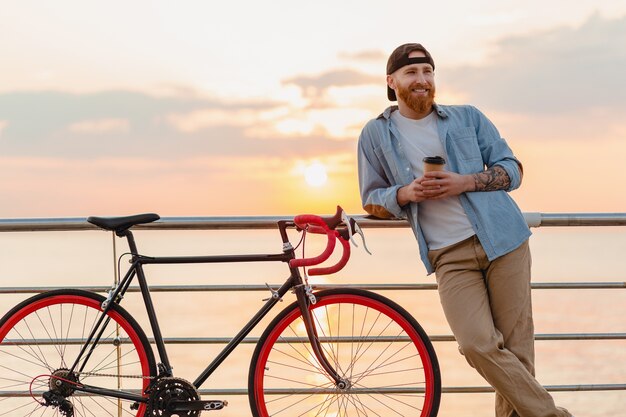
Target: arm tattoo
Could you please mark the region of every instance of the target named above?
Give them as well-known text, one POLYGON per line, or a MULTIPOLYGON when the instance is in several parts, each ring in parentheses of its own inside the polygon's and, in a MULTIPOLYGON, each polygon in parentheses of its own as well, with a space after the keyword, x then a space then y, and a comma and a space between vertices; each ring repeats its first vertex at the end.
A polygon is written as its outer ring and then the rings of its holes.
POLYGON ((507 190, 511 184, 510 178, 505 169, 500 166, 494 166, 480 173, 473 174, 473 178, 475 183, 475 191, 486 191, 507 190))

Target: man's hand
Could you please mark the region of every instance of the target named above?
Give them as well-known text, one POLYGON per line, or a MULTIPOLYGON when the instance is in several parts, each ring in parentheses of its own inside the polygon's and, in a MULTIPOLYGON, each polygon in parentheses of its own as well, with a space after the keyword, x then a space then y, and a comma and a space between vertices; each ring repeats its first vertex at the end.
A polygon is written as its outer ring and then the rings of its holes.
POLYGON ((424 194, 424 188, 421 183, 424 177, 417 179, 403 187, 399 188, 397 194, 397 201, 400 207, 404 206, 410 202, 418 203, 428 198, 428 196, 424 194))
POLYGON ((423 195, 428 199, 439 199, 459 195, 464 192, 475 191, 476 187, 473 177, 469 175, 461 175, 453 172, 445 171, 433 171, 427 173, 419 180, 423 190, 423 195))
POLYGON ((472 177, 445 171, 435 171, 426 174, 398 190, 397 197, 398 204, 402 207, 410 202, 418 203, 430 199, 439 199, 457 195, 467 191, 473 191, 475 186, 474 181, 472 177))

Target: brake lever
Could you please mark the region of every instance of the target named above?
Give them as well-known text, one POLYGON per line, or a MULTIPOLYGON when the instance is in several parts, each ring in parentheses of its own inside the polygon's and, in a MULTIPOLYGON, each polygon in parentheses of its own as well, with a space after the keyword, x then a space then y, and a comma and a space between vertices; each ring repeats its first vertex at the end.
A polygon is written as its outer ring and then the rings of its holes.
POLYGON ((356 247, 358 247, 357 243, 356 242, 353 238, 353 233, 352 224, 351 224, 354 220, 348 216, 344 210, 342 210, 341 217, 342 222, 347 226, 349 239, 352 244, 356 247))
POLYGON ((341 216, 342 222, 347 226, 349 238, 350 242, 356 247, 359 247, 353 237, 355 233, 360 235, 363 242, 364 248, 369 255, 373 255, 372 254, 367 247, 364 234, 362 230, 356 221, 352 218, 347 215, 345 211, 342 211, 341 216))
POLYGON ((372 255, 366 244, 365 236, 362 230, 358 224, 355 220, 351 218, 349 222, 354 224, 350 226, 353 227, 355 232, 356 233, 360 235, 363 242, 364 248, 365 251, 370 255, 372 255))

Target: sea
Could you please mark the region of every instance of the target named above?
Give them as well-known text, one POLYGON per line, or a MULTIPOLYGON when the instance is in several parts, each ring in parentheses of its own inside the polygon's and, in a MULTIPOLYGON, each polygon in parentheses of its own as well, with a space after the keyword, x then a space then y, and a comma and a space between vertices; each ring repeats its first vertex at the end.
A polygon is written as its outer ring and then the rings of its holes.
MULTIPOLYGON (((533 283, 610 282, 625 284, 619 289, 537 289, 532 292, 536 333, 626 333, 626 227, 543 227, 533 229, 531 248, 533 256, 533 283)), ((50 287, 111 286, 117 273, 119 255, 127 251, 124 241, 114 238, 111 233, 98 231, 69 231, 65 232, 0 232, 0 287, 45 286, 50 287)), ((221 337, 234 335, 258 309, 269 292, 234 292, 154 293, 153 297, 163 334, 167 337, 221 337)), ((548 386, 573 385, 626 384, 626 340, 536 341, 537 380, 548 386)), ((331 276, 310 279, 312 284, 433 284, 434 276, 428 276, 419 259, 416 241, 408 228, 392 229, 365 229, 370 255, 355 247, 350 262, 342 271, 331 276)), ((134 233, 141 253, 155 256, 268 253, 280 253, 282 245, 277 230, 214 230, 192 231, 140 230, 134 233)), ((278 285, 287 278, 288 272, 282 263, 148 266, 146 270, 150 285, 198 285, 219 284, 278 285)), ((626 417, 626 390, 591 391, 553 392, 557 405, 567 408, 577 417, 626 417)), ((436 290, 421 290, 379 291, 405 307, 430 335, 447 335, 451 333, 443 315, 436 290)), ((483 387, 487 385, 461 356, 454 342, 435 342, 434 346, 441 365, 443 387, 483 387)), ((222 347, 220 345, 169 345, 168 351, 176 376, 193 381, 222 347)), ((444 417, 493 417, 494 393, 448 393, 443 395, 439 416, 444 417)), ((254 345, 241 345, 202 388, 243 389, 247 387, 247 373, 254 345)), ((238 417, 250 415, 247 396, 235 395, 224 397, 230 404, 216 415, 238 417)), ((149 330, 138 293, 133 293, 124 298, 123 305, 149 330)), ((0 298, 0 315, 4 313, 29 294, 2 294, 0 298)), ((258 336, 274 315, 272 311, 251 335, 258 336)), ((309 256, 321 248, 321 242, 306 242, 309 256)), ((285 303, 278 303, 275 313, 292 301, 294 295, 288 294, 285 303)), ((127 268, 127 262, 120 262, 121 269, 127 268)))

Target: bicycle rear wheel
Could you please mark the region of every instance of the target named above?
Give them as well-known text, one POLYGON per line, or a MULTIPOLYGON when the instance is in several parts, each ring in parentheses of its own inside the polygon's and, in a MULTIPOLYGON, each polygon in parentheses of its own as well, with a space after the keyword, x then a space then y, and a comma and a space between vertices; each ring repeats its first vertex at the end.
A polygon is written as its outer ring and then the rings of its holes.
POLYGON ((73 404, 74 416, 127 416, 144 417, 145 403, 138 404, 138 409, 131 409, 132 402, 111 397, 97 396, 77 391, 72 388, 77 383, 115 390, 123 390, 141 394, 145 391, 156 371, 154 356, 146 336, 134 319, 117 304, 108 313, 106 325, 100 341, 94 348, 86 364, 76 368, 77 374, 71 375, 67 372, 74 362, 101 313, 101 305, 105 298, 100 295, 80 290, 57 290, 34 296, 17 305, 0 320, 0 416, 61 416, 58 407, 43 406, 42 394, 56 388, 56 392, 73 404))
POLYGON ((290 305, 273 320, 260 339, 251 363, 249 378, 249 399, 253 414, 257 417, 282 416, 405 416, 434 417, 438 413, 441 391, 439 365, 433 348, 426 334, 414 318, 400 306, 385 297, 363 290, 335 289, 317 292, 317 303, 310 307, 324 353, 337 371, 348 383, 348 388, 341 390, 325 372, 317 360, 310 345, 299 309, 296 303, 290 305))

